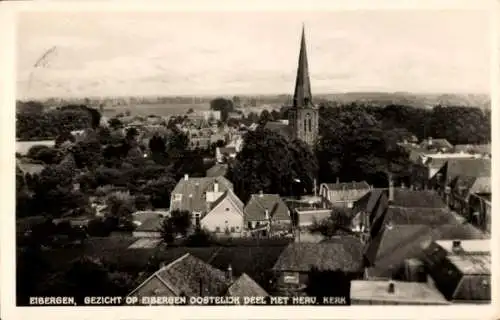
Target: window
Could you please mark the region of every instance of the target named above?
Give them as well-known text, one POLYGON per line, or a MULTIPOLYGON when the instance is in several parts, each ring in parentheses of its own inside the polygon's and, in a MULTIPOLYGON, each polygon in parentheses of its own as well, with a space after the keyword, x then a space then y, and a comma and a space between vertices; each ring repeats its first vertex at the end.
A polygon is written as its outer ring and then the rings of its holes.
POLYGON ((231 227, 230 230, 230 231, 234 233, 235 231, 235 227, 231 227))
POLYGON ((252 223, 250 221, 247 223, 248 229, 250 229, 252 228, 252 223))
POLYGON ((230 209, 229 208, 225 208, 225 211, 229 211, 230 209))
POLYGON ((240 229, 239 226, 236 226, 236 230, 239 230, 240 229))
POLYGON ((218 225, 216 228, 216 232, 220 232, 220 228, 218 225))
POLYGON ((182 194, 175 194, 174 197, 174 201, 181 201, 182 199, 182 194))
POLYGON ((311 118, 309 118, 308 122, 308 126, 309 132, 313 131, 311 130, 312 124, 311 126, 312 122, 311 118))
POLYGON ((287 283, 294 284, 298 284, 299 282, 299 278, 298 273, 292 272, 285 272, 283 276, 284 282, 287 283))
POLYGON ((304 119, 304 129, 305 133, 307 130, 307 121, 308 120, 304 119))

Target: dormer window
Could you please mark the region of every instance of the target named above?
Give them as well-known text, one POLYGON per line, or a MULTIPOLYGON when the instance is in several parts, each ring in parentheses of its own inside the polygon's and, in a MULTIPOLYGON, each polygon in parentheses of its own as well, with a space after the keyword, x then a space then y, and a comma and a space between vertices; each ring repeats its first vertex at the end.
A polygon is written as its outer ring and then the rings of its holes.
POLYGON ((182 201, 182 194, 174 194, 174 201, 182 201))

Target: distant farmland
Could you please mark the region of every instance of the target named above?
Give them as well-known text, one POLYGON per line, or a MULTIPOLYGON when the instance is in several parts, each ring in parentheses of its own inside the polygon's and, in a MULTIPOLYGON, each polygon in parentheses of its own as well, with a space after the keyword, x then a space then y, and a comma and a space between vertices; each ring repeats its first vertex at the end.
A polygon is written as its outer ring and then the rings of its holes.
POLYGON ((113 108, 105 108, 103 112, 105 116, 111 117, 119 113, 126 112, 128 109, 131 113, 131 115, 146 116, 150 115, 167 116, 182 114, 186 114, 188 110, 192 108, 195 111, 200 111, 209 110, 210 106, 209 103, 194 103, 190 104, 186 103, 185 104, 179 103, 159 103, 157 104, 141 104, 126 106, 120 106, 113 108))

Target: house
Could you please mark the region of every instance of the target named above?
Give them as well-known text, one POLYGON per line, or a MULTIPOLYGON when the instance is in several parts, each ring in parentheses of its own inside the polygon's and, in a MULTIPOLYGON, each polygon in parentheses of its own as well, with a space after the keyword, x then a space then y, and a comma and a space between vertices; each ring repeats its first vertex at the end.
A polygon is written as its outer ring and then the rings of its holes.
POLYGON ((426 283, 397 281, 379 281, 353 280, 351 284, 350 296, 352 305, 448 305, 449 303, 439 291, 426 283))
POLYGON ((278 291, 289 291, 291 287, 293 292, 300 292, 307 288, 310 283, 311 272, 315 270, 322 272, 340 272, 345 276, 351 279, 361 278, 363 273, 363 266, 362 259, 363 247, 358 238, 350 236, 343 236, 334 238, 328 242, 312 243, 292 243, 283 251, 272 269, 276 276, 276 280, 278 291))
POLYGON ((451 183, 455 179, 459 176, 476 177, 487 177, 491 176, 491 159, 480 158, 478 159, 459 159, 449 159, 439 170, 431 181, 431 188, 437 190, 443 197, 446 193, 446 189, 451 183))
POLYGON ((408 268, 408 263, 412 263, 411 259, 420 258, 423 252, 423 248, 430 242, 437 240, 468 239, 484 239, 487 237, 481 231, 469 224, 445 224, 438 226, 431 226, 423 224, 401 224, 403 225, 384 226, 377 235, 371 238, 366 245, 364 251, 364 259, 366 268, 365 273, 365 279, 392 279, 411 280, 405 270, 408 268))
POLYGON ((490 240, 471 241, 461 240, 453 240, 451 241, 436 241, 432 243, 426 248, 422 259, 435 285, 447 299, 453 303, 464 304, 489 304, 491 301, 491 261, 490 240))
POLYGON ((358 200, 371 190, 371 186, 365 181, 359 182, 341 182, 337 181, 337 183, 324 183, 320 185, 320 195, 326 199, 332 205, 336 207, 343 207, 352 208, 355 202, 358 200))
POLYGON ((440 152, 448 152, 452 150, 453 150, 453 145, 445 139, 434 139, 430 137, 426 140, 422 141, 419 145, 420 148, 425 149, 429 151, 440 152))
POLYGON ((264 194, 262 191, 258 194, 252 194, 244 209, 246 228, 251 231, 255 229, 259 229, 265 226, 270 231, 289 230, 292 226, 292 221, 289 210, 284 201, 276 194, 264 194))
POLYGON ((146 219, 141 223, 137 225, 133 232, 133 237, 140 238, 161 238, 161 228, 164 218, 158 215, 154 217, 150 217, 146 219))
POLYGON ((170 210, 185 210, 190 212, 193 216, 195 225, 198 225, 200 221, 211 209, 211 205, 217 201, 228 189, 233 189, 232 183, 224 177, 204 177, 200 178, 190 177, 186 174, 176 185, 171 194, 171 205, 170 210))
POLYGON ((216 201, 211 204, 211 209, 201 220, 201 227, 219 236, 226 235, 224 236, 238 237, 242 236, 245 227, 244 222, 244 205, 231 189, 227 189, 216 201))
POLYGON ((127 296, 137 297, 139 301, 144 297, 154 297, 163 296, 178 297, 185 296, 189 297, 194 296, 221 296, 227 289, 227 283, 228 281, 226 273, 213 267, 209 264, 186 252, 183 256, 164 266, 150 276, 127 296))
POLYGON ((206 171, 206 176, 209 177, 215 177, 224 176, 227 174, 228 170, 228 165, 226 164, 216 163, 215 165, 210 168, 206 171))
POLYGON ((232 159, 236 158, 237 154, 236 148, 234 147, 217 147, 216 150, 216 159, 218 163, 223 163, 230 159, 232 159))

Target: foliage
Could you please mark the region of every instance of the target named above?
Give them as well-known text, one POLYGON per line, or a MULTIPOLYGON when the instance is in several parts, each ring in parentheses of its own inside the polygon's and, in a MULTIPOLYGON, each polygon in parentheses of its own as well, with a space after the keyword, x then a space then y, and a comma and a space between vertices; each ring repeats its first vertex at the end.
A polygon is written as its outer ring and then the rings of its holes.
POLYGON ((221 119, 223 122, 227 121, 229 113, 234 111, 234 108, 233 101, 218 97, 220 98, 213 99, 210 103, 210 108, 211 110, 220 111, 221 113, 221 119))
POLYGON ((171 192, 174 188, 177 182, 170 176, 166 175, 157 180, 150 181, 142 188, 141 193, 149 197, 149 201, 154 208, 166 208, 170 207, 171 192))
POLYGON ((409 160, 407 152, 396 143, 402 141, 405 133, 399 130, 384 129, 380 122, 363 108, 355 106, 349 107, 327 108, 320 108, 320 134, 321 138, 318 144, 316 152, 319 163, 321 181, 333 181, 339 178, 343 181, 360 181, 365 180, 379 186, 386 186, 388 173, 398 176, 404 176, 408 174, 409 160))
POLYGON ((19 112, 16 115, 16 137, 22 140, 33 140, 54 139, 61 134, 75 130, 86 129, 91 121, 91 116, 87 110, 69 108, 71 109, 57 110, 53 110, 41 113, 19 112))
POLYGON ((350 209, 346 209, 334 208, 329 217, 324 219, 320 221, 313 221, 313 224, 309 228, 310 233, 318 233, 327 238, 337 235, 337 232, 341 230, 350 230, 350 223, 351 221, 349 213, 350 209))
POLYGON ((132 214, 136 211, 134 199, 128 192, 115 192, 107 197, 106 202, 109 210, 107 216, 107 217, 112 218, 116 221, 118 227, 122 227, 127 228, 131 227, 132 223, 132 214))
POLYGON ((123 128, 123 123, 117 118, 112 118, 108 120, 108 124, 111 129, 113 130, 117 130, 123 128))
POLYGON ((185 239, 184 245, 188 247, 205 247, 210 246, 215 242, 214 238, 210 232, 204 229, 198 228, 197 227, 193 234, 189 235, 186 240, 185 239))
POLYGON ((191 226, 191 215, 189 211, 181 210, 173 210, 170 214, 170 216, 164 219, 161 224, 160 230, 163 240, 167 243, 171 243, 179 236, 186 236, 191 226))
POLYGON ((253 193, 257 193, 261 190, 267 193, 286 195, 301 195, 305 190, 312 191, 313 181, 316 174, 316 160, 310 149, 303 144, 296 141, 290 142, 280 135, 269 130, 261 128, 253 132, 248 132, 244 138, 244 146, 236 158, 236 163, 229 170, 228 177, 234 184, 235 191, 240 198, 245 201, 253 193))
POLYGON ((61 154, 57 149, 53 148, 43 145, 34 145, 28 150, 27 157, 28 157, 34 160, 41 161, 46 164, 55 164, 60 162, 61 158, 61 154))

